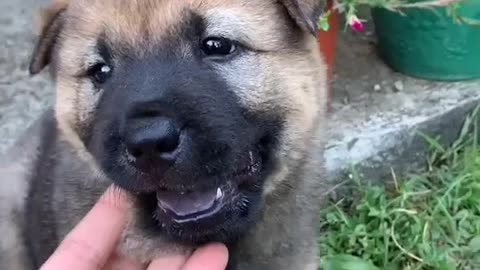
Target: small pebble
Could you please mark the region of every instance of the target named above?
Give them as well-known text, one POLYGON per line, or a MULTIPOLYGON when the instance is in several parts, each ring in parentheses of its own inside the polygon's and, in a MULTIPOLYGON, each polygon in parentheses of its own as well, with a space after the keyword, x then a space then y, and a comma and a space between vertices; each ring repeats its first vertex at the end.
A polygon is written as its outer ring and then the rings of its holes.
POLYGON ((400 92, 404 90, 404 86, 402 81, 396 81, 394 84, 394 91, 396 92, 400 92))
POLYGON ((379 84, 375 84, 374 87, 374 91, 376 92, 381 91, 382 88, 381 87, 379 84))

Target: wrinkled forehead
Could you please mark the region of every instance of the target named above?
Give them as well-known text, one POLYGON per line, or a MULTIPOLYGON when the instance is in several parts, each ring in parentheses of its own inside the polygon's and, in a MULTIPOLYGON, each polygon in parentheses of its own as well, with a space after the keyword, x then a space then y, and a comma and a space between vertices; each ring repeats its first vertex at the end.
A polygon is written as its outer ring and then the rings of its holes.
POLYGON ((260 49, 273 49, 281 43, 282 35, 285 31, 285 20, 282 20, 286 13, 279 5, 269 0, 101 0, 77 0, 71 2, 68 12, 69 23, 77 36, 94 38, 103 35, 112 42, 120 42, 136 47, 143 41, 142 47, 159 42, 186 29, 194 30, 201 28, 202 35, 219 35, 242 40, 247 43, 254 44, 260 49))

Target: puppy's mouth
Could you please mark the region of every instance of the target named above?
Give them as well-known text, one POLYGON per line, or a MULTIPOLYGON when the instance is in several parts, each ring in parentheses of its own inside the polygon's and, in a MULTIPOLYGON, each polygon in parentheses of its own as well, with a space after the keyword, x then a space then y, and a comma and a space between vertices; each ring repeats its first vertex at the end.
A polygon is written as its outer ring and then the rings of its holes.
POLYGON ((160 209, 173 218, 174 222, 181 223, 196 221, 205 218, 207 218, 219 212, 223 205, 224 192, 222 190, 219 186, 218 188, 201 191, 183 192, 178 192, 162 190, 156 193, 157 205, 159 209, 160 209))
POLYGON ((155 215, 159 221, 165 220, 165 216, 176 224, 195 223, 221 215, 225 209, 234 209, 241 205, 245 206, 245 202, 244 193, 251 193, 251 186, 256 183, 263 168, 263 159, 260 154, 249 151, 247 160, 235 172, 227 176, 225 181, 219 186, 186 191, 166 189, 160 189, 155 193, 156 205, 155 215))

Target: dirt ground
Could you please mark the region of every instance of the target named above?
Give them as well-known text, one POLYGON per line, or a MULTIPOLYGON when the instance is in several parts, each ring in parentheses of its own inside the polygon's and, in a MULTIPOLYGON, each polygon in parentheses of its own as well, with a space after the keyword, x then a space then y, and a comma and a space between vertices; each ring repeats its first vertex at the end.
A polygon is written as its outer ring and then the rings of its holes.
POLYGON ((28 64, 34 36, 32 30, 33 11, 45 0, 2 0, 0 3, 0 52, 0 152, 10 145, 41 112, 52 101, 52 94, 50 84, 44 75, 31 78, 27 71, 28 64))

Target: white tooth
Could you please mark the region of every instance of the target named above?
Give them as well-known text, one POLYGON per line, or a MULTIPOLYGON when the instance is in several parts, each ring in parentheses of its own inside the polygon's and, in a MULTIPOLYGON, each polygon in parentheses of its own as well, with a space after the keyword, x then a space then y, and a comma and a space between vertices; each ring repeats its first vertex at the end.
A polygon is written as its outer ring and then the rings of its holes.
POLYGON ((249 152, 250 163, 253 164, 254 160, 253 159, 253 153, 254 152, 250 151, 249 152))
POLYGON ((219 188, 217 188, 216 199, 220 199, 223 195, 223 193, 221 189, 219 188))

